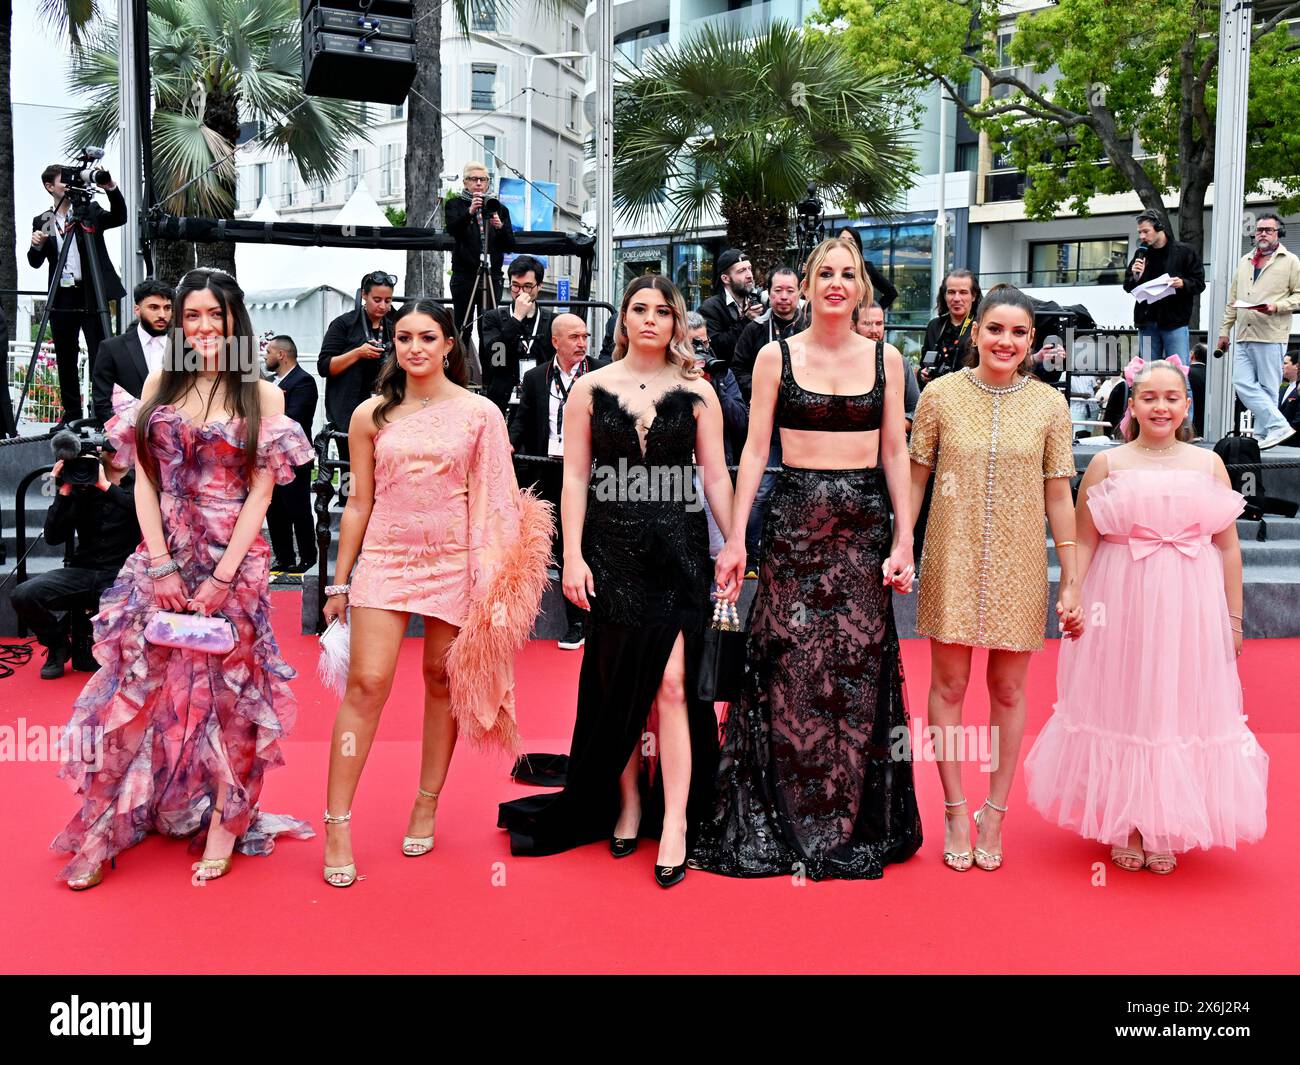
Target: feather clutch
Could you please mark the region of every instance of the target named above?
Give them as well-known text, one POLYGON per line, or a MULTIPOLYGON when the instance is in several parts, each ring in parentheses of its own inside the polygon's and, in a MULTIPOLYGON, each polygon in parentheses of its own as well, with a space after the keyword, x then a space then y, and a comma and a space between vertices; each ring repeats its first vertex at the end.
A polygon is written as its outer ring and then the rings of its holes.
POLYGON ((346 622, 336 618, 328 626, 319 638, 321 650, 318 666, 318 676, 324 686, 341 698, 345 692, 350 660, 350 629, 346 622))

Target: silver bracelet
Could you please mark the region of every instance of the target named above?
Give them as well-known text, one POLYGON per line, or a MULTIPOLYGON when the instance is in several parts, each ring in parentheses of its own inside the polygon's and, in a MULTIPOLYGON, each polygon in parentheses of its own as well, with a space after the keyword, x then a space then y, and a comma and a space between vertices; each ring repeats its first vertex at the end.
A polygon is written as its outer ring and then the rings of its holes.
POLYGON ((155 567, 150 567, 146 568, 146 575, 152 580, 159 580, 174 573, 180 572, 181 567, 175 560, 170 560, 155 567))
POLYGON ((328 598, 338 595, 348 596, 351 584, 341 584, 339 585, 327 585, 324 589, 324 595, 328 598))

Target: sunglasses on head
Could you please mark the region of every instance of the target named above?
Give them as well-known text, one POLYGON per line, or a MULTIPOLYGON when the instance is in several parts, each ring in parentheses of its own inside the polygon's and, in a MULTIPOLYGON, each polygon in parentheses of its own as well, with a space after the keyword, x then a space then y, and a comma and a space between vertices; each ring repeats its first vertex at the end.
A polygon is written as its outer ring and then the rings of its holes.
POLYGON ((397 283, 397 277, 382 271, 375 271, 365 276, 362 281, 363 286, 367 284, 374 285, 380 285, 388 287, 395 287, 397 283))

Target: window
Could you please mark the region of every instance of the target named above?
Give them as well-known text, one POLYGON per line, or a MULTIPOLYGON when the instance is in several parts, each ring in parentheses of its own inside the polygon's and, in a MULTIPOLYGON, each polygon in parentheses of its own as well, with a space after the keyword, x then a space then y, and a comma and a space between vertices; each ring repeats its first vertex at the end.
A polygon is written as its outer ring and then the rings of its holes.
POLYGON ((578 119, 580 103, 577 93, 570 93, 567 123, 567 128, 572 131, 576 131, 578 127, 578 119))
POLYGON ((568 160, 568 202, 571 204, 576 204, 578 200, 578 168, 577 159, 571 156, 568 160))
POLYGON ((496 66, 491 64, 473 64, 471 75, 471 109, 491 111, 495 109, 495 86, 497 71, 496 66))
POLYGON ((394 196, 397 192, 397 145, 390 143, 381 146, 380 196, 394 196))
POLYGON ((318 179, 313 186, 312 191, 312 202, 318 204, 325 203, 327 198, 327 186, 324 181, 318 179))
POLYGON ((1128 253, 1128 237, 1108 238, 1031 244, 1028 283, 1036 286, 1094 284, 1121 284, 1128 253))
POLYGON ((295 203, 295 188, 296 184, 294 171, 295 167, 291 160, 286 159, 282 163, 281 193, 280 197, 281 203, 287 206, 295 203))
POLYGON ((965 171, 975 172, 978 164, 978 143, 965 143, 956 145, 955 162, 954 170, 958 172, 965 171))
POLYGON ((405 118, 405 102, 390 106, 390 119, 399 120, 405 118))
POLYGON ((471 29, 477 31, 495 32, 498 30, 496 4, 495 0, 471 0, 470 6, 471 12, 471 29))
POLYGON ((356 190, 360 181, 362 171, 361 150, 354 149, 350 152, 346 189, 346 196, 350 197, 356 190))
POLYGON ((489 182, 491 186, 495 184, 497 172, 497 158, 502 149, 499 142, 500 138, 494 135, 488 135, 482 137, 485 158, 483 160, 489 172, 489 182))

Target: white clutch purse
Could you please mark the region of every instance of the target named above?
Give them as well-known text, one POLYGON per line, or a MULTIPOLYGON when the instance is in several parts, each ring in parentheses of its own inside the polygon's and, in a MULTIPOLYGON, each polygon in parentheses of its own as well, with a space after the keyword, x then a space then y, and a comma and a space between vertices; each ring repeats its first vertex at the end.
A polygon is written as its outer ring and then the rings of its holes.
POLYGON ((345 692, 349 668, 350 652, 350 630, 347 623, 336 618, 319 637, 321 651, 318 663, 318 676, 324 686, 341 698, 345 692))

